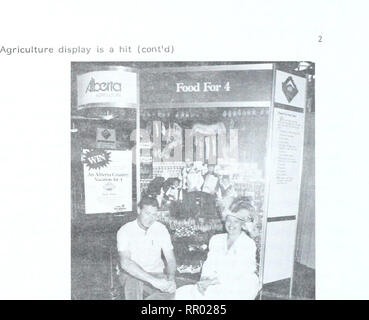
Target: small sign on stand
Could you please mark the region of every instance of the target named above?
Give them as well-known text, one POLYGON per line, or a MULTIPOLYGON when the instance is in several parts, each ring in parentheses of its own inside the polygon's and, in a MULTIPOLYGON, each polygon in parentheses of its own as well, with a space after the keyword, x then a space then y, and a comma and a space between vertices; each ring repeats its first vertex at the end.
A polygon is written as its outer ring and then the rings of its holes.
POLYGON ((96 139, 96 146, 97 148, 106 149, 116 149, 116 134, 115 129, 97 128, 96 139))

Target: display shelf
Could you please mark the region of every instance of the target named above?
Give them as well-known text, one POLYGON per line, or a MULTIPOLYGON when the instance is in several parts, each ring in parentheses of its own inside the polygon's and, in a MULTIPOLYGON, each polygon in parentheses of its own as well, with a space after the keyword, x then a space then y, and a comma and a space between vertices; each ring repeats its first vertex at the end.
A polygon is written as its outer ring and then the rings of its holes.
POLYGON ((188 277, 196 278, 200 276, 202 264, 207 259, 209 239, 215 234, 223 232, 223 226, 220 217, 203 217, 179 219, 170 216, 168 211, 162 211, 159 221, 166 225, 171 235, 175 254, 177 262, 177 275, 187 278, 188 277))

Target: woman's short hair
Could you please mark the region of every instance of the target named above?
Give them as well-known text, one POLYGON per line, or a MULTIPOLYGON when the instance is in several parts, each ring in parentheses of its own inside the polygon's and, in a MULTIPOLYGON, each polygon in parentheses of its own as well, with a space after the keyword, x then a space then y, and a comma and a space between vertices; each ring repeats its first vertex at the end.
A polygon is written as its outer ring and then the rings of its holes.
POLYGON ((144 206, 150 206, 154 207, 159 208, 159 205, 157 199, 152 195, 143 195, 139 203, 138 202, 138 206, 141 210, 144 206))
POLYGON ((241 209, 245 209, 251 212, 254 212, 255 210, 253 206, 249 197, 236 197, 232 202, 229 208, 231 212, 235 213, 241 210, 241 209))

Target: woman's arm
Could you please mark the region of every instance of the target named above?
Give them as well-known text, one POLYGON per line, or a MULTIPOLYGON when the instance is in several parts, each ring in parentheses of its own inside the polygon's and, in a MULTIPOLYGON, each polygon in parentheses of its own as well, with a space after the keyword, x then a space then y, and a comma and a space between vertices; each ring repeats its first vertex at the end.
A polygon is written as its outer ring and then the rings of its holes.
POLYGON ((209 242, 209 251, 207 257, 207 258, 203 264, 201 274, 201 280, 208 279, 213 279, 217 277, 217 270, 216 263, 218 259, 217 258, 217 252, 215 242, 216 244, 216 240, 213 235, 209 242))

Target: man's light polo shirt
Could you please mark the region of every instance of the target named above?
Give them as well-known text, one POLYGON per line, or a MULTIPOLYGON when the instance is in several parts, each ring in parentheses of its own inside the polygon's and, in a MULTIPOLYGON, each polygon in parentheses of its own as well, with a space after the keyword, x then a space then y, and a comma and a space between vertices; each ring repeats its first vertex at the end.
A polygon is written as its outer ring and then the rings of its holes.
POLYGON ((135 220, 124 225, 120 228, 117 234, 117 245, 118 251, 129 251, 131 255, 131 259, 135 262, 147 272, 154 273, 162 273, 164 268, 164 263, 161 257, 161 250, 165 249, 169 250, 173 248, 169 233, 165 226, 159 222, 155 222, 146 231, 139 226, 137 220, 135 220))

